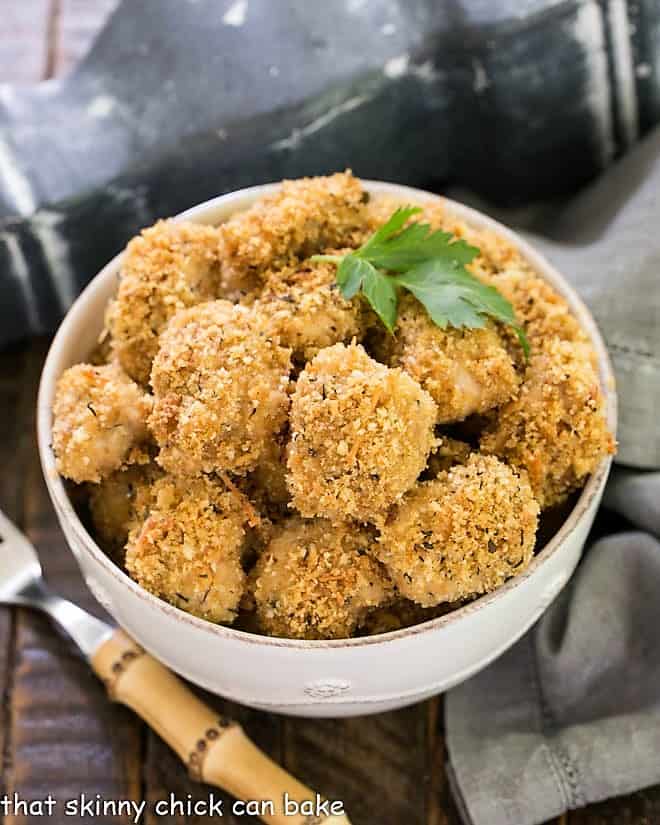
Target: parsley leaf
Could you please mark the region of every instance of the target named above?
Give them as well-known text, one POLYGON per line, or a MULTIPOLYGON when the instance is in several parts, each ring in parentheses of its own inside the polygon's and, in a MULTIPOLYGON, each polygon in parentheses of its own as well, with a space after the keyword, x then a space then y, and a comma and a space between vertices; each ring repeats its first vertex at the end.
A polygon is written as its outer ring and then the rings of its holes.
POLYGON ((484 284, 463 268, 442 258, 436 258, 412 268, 407 272, 393 277, 398 285, 408 290, 423 304, 434 323, 444 330, 448 325, 455 327, 481 328, 488 316, 512 327, 516 333, 526 358, 530 354, 529 344, 524 332, 517 323, 513 307, 495 287, 484 284))
POLYGON ((337 272, 337 282, 344 297, 348 299, 353 297, 361 290, 367 300, 389 331, 393 333, 397 317, 398 294, 395 282, 384 273, 365 260, 353 255, 347 255, 342 259, 337 272))
POLYGON ((417 265, 433 259, 444 258, 449 262, 465 264, 470 262, 479 254, 479 250, 463 241, 454 239, 451 234, 440 231, 431 232, 430 225, 414 222, 404 227, 405 222, 413 215, 422 211, 419 207, 405 207, 396 210, 388 221, 360 248, 353 255, 367 260, 375 266, 397 272, 404 272, 417 265))
POLYGON ((426 309, 433 322, 444 330, 447 326, 475 328, 483 327, 489 316, 515 329, 526 357, 529 357, 529 343, 522 328, 517 323, 513 307, 496 288, 482 283, 464 267, 480 254, 478 249, 444 231, 432 231, 429 225, 416 222, 408 223, 409 219, 422 211, 419 207, 407 206, 396 210, 384 224, 359 249, 344 256, 315 255, 312 260, 338 263, 337 282, 344 297, 349 299, 361 292, 390 332, 395 329, 398 307, 398 289, 404 289, 412 293, 426 309))

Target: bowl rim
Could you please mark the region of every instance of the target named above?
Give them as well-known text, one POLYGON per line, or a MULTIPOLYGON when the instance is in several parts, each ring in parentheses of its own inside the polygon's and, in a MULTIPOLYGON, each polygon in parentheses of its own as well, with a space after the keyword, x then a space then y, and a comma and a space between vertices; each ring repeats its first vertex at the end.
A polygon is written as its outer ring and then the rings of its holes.
MULTIPOLYGON (((150 593, 132 579, 106 555, 83 525, 74 508, 62 479, 57 471, 51 444, 51 404, 57 379, 55 366, 69 338, 69 329, 80 316, 84 317, 87 303, 107 288, 105 282, 116 276, 123 253, 119 253, 96 274, 74 302, 62 321, 51 343, 41 374, 37 403, 37 438, 42 470, 50 496, 59 515, 67 521, 83 549, 95 564, 100 566, 122 586, 163 613, 208 634, 251 644, 300 650, 329 650, 391 644, 404 639, 438 630, 482 610, 523 584, 540 571, 549 557, 556 553, 581 522, 594 500, 602 492, 612 460, 611 456, 605 457, 588 479, 572 509, 563 523, 525 570, 496 589, 445 615, 408 627, 370 636, 328 640, 304 640, 265 636, 223 625, 214 624, 185 612, 150 593)), ((511 242, 539 275, 550 283, 567 301, 573 314, 589 337, 597 356, 601 388, 604 396, 606 415, 612 433, 616 436, 617 406, 614 375, 606 347, 592 315, 576 292, 558 271, 525 239, 496 220, 473 208, 440 195, 395 183, 361 179, 366 190, 377 195, 392 195, 415 204, 440 201, 452 215, 477 229, 493 231, 511 242)), ((279 188, 280 182, 247 187, 207 200, 175 216, 176 220, 196 220, 225 207, 228 213, 241 211, 258 198, 279 188)))

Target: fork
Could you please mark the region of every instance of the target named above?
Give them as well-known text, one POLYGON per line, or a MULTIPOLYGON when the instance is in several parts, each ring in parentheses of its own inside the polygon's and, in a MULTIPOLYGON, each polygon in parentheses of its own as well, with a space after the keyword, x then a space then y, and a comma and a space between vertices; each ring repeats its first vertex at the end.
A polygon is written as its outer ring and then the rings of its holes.
POLYGON ((151 656, 123 631, 98 619, 71 602, 53 593, 46 585, 36 550, 24 534, 0 510, 0 604, 24 606, 41 610, 51 617, 74 641, 96 674, 104 683, 110 698, 129 707, 145 720, 178 755, 187 767, 192 779, 222 788, 239 799, 259 803, 263 810, 259 817, 270 825, 351 825, 345 814, 327 814, 328 803, 281 768, 248 739, 239 724, 219 715, 195 696, 180 679, 151 656), (296 809, 304 813, 291 813, 296 809))

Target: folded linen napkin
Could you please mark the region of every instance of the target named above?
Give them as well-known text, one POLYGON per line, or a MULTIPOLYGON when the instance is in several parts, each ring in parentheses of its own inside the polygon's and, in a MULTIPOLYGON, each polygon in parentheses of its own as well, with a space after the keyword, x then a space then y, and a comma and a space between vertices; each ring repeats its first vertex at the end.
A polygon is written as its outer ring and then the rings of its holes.
MULTIPOLYGON (((593 545, 569 586, 531 632, 489 668, 449 693, 446 700, 446 731, 453 787, 466 823, 480 825, 535 825, 574 808, 660 782, 660 600, 656 597, 660 580, 660 542, 647 532, 631 531, 601 539, 593 545)), ((644 482, 660 497, 660 473, 644 482)), ((621 489, 629 482, 616 477, 612 487, 621 489)), ((632 517, 635 507, 623 509, 632 517)), ((660 518, 654 527, 660 534, 660 518)))
MULTIPOLYGON (((612 474, 596 524, 598 533, 608 532, 607 508, 619 516, 625 531, 600 538, 589 548, 571 583, 524 638, 492 665, 446 696, 446 730, 452 786, 466 823, 473 825, 535 825, 577 807, 660 782, 660 473, 619 467, 612 474)), ((620 404, 619 461, 645 468, 660 468, 660 251, 660 238, 656 229, 660 211, 660 133, 655 133, 564 211, 552 229, 553 241, 538 240, 538 245, 576 285, 596 315, 610 349, 617 376, 620 404)))

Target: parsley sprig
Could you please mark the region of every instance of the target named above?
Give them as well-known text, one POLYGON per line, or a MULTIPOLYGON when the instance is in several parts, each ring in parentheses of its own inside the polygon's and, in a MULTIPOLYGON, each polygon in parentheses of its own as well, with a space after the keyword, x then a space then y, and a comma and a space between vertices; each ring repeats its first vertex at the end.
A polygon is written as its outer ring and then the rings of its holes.
POLYGON ((389 331, 394 332, 398 313, 398 296, 401 289, 409 291, 423 304, 434 323, 444 330, 447 326, 475 328, 483 327, 489 317, 511 326, 515 330, 526 357, 529 357, 529 344, 524 332, 518 323, 512 306, 495 287, 486 285, 473 276, 465 267, 480 253, 479 249, 443 231, 432 231, 428 224, 417 222, 407 223, 412 216, 422 211, 419 207, 405 206, 396 210, 385 224, 376 231, 360 248, 344 256, 316 255, 310 260, 334 262, 338 265, 336 279, 343 296, 348 300, 361 292, 389 331))

